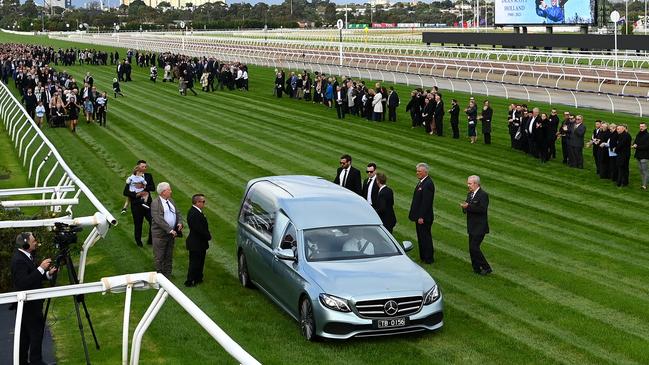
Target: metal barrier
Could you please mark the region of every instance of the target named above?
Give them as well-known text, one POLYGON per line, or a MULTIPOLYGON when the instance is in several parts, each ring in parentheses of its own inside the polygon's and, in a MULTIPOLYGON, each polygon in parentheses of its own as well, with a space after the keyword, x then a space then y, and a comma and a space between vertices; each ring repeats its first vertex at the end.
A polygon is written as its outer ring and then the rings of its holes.
POLYGON ((79 266, 79 281, 83 282, 88 251, 98 240, 105 237, 111 225, 116 225, 117 221, 92 192, 74 173, 59 154, 54 145, 50 142, 6 85, 0 82, 0 118, 23 164, 27 168, 29 181, 33 182, 33 187, 0 190, 0 206, 7 208, 35 206, 46 207, 53 213, 65 213, 62 217, 47 219, 36 219, 13 221, 0 221, 0 228, 12 228, 54 226, 55 222, 94 227, 82 245, 79 266), (97 211, 92 216, 74 217, 72 208, 78 204, 82 194, 97 211), (5 201, 7 197, 26 196, 39 196, 39 199, 5 201))
POLYGON ((122 364, 138 365, 143 336, 169 296, 173 299, 236 360, 245 365, 256 365, 261 364, 224 332, 218 325, 171 282, 161 274, 153 272, 122 275, 103 278, 97 282, 48 288, 33 290, 0 294, 0 304, 17 303, 17 307, 13 348, 13 365, 18 365, 22 316, 24 305, 26 301, 96 293, 120 293, 125 292, 125 301, 122 340, 122 364), (158 292, 133 332, 129 356, 129 328, 131 299, 133 290, 145 290, 158 288, 158 292))

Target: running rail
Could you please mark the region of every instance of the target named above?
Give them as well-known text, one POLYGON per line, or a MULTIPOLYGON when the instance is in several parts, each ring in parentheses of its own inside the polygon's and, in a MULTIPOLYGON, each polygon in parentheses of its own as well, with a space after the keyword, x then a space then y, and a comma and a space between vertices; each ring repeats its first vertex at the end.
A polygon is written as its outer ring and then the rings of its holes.
POLYGON ((47 138, 5 84, 0 82, 0 118, 23 165, 27 169, 29 181, 33 183, 33 187, 0 190, 0 207, 38 206, 47 207, 53 213, 63 212, 64 216, 51 219, 14 220, 0 221, 0 229, 5 228, 51 227, 57 222, 85 226, 93 226, 92 230, 83 243, 79 263, 79 281, 83 282, 88 251, 98 240, 105 237, 110 226, 115 226, 118 222, 66 163, 55 147, 47 138), (97 211, 93 215, 84 217, 74 217, 72 208, 79 203, 81 193, 97 211), (7 202, 6 197, 29 195, 39 198, 7 202))
POLYGON ((102 278, 99 282, 54 287, 25 291, 0 294, 0 304, 17 303, 13 348, 13 365, 19 365, 19 355, 22 315, 26 301, 96 293, 125 293, 122 345, 122 365, 139 365, 142 339, 149 326, 156 316, 168 297, 173 299, 236 360, 245 365, 260 365, 260 362, 249 354, 220 328, 214 321, 163 275, 155 272, 122 275, 102 278), (133 332, 129 357, 129 323, 131 300, 133 290, 146 290, 158 288, 158 292, 133 332))

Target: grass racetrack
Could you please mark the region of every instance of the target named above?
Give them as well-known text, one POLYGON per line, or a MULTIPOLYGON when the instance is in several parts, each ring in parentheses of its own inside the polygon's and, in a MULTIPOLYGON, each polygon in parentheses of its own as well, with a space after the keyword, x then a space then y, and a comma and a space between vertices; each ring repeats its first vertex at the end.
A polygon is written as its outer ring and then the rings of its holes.
MULTIPOLYGON (((559 160, 544 164, 510 149, 506 125, 506 99, 489 98, 494 109, 493 146, 468 144, 465 123, 461 125, 462 140, 451 140, 447 115, 445 138, 425 136, 421 129, 412 130, 404 110, 410 91, 403 85, 396 87, 402 100, 397 123, 371 123, 353 116, 339 122, 334 111, 311 103, 272 96, 273 72, 268 68, 250 67, 250 92, 220 92, 179 97, 176 84, 148 82, 148 70, 134 66, 134 83, 121 83, 125 98, 110 98, 107 128, 86 124, 81 116, 77 136, 64 129, 46 129, 46 133, 75 172, 117 217, 123 201, 121 194, 125 178, 138 159, 146 159, 156 182, 169 181, 183 213, 191 206, 190 195, 200 192, 207 196, 206 212, 214 239, 208 252, 204 283, 195 288, 183 288, 188 259, 182 238, 176 241, 173 281, 231 336, 263 364, 449 364, 644 364, 649 363, 649 231, 647 227, 648 193, 640 191, 636 160, 631 159, 631 187, 622 189, 596 177, 589 149, 583 151, 587 167, 581 171, 564 167, 559 160), (396 239, 416 241, 414 225, 406 220, 418 162, 429 162, 436 187, 434 235, 436 262, 427 269, 440 285, 445 297, 445 327, 436 333, 335 342, 307 343, 300 337, 298 325, 259 291, 241 288, 236 277, 235 241, 237 210, 247 180, 265 175, 308 174, 333 179, 341 153, 351 154, 358 169, 373 160, 389 177, 388 183, 394 190, 398 224, 395 230, 396 239), (458 205, 466 196, 466 176, 478 173, 490 198, 490 232, 482 247, 495 272, 490 277, 475 276, 470 267, 465 218, 458 205)), ((167 302, 145 336, 141 358, 143 364, 218 364, 235 362, 173 301, 167 302)), ((137 248, 132 239, 132 220, 128 213, 90 253, 86 282, 106 276, 153 270, 151 247, 137 248)), ((116 364, 121 356, 121 331, 124 295, 87 296, 87 301, 102 349, 98 352, 89 344, 92 363, 116 364)), ((82 364, 83 355, 71 300, 56 299, 51 322, 60 364, 82 364)), ((81 81, 86 71, 92 72, 99 90, 110 90, 115 67, 76 66, 65 68, 81 81)), ((589 137, 596 118, 632 124, 631 133, 635 137, 639 118, 583 109, 589 137)), ((155 293, 149 291, 134 294, 131 332, 155 293)), ((36 42, 62 46, 71 45, 43 38, 2 35, 1 42, 36 42)), ((442 91, 448 109, 454 96, 464 109, 469 96, 442 91)), ((528 102, 549 112, 548 106, 528 102)))

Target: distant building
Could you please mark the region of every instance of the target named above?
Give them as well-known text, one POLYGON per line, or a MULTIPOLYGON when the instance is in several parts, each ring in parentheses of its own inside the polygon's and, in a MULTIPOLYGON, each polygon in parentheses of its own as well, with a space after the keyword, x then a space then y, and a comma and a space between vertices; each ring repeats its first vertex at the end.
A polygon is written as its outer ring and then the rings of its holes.
MULTIPOLYGON (((173 8, 183 8, 187 7, 187 4, 191 4, 194 7, 200 6, 207 3, 221 3, 225 4, 227 0, 143 0, 146 5, 152 7, 157 7, 158 4, 162 2, 169 2, 173 8)), ((121 4, 127 6, 130 4, 131 0, 121 0, 121 4)))

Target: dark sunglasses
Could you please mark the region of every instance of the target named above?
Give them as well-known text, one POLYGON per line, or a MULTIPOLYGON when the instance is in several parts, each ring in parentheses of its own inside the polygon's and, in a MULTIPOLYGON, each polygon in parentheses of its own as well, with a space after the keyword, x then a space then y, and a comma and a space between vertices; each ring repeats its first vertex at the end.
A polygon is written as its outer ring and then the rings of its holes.
POLYGON ((372 173, 376 171, 373 170, 366 170, 366 173, 372 173))

